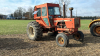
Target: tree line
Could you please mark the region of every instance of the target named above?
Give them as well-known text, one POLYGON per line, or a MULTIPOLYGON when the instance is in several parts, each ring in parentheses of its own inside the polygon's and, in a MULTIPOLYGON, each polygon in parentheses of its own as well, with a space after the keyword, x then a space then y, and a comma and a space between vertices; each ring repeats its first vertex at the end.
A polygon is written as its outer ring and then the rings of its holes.
MULTIPOLYGON (((28 11, 26 11, 27 10, 21 7, 18 7, 14 12, 14 13, 11 14, 11 16, 20 19, 21 17, 26 17, 27 19, 32 19, 33 17, 32 13, 33 13, 34 10, 34 8, 31 7, 28 8, 28 11)), ((52 3, 59 4, 60 5, 60 8, 61 10, 60 11, 61 11, 61 16, 63 14, 63 2, 65 3, 65 11, 67 11, 68 10, 68 5, 70 4, 70 0, 59 0, 55 2, 52 2, 52 3)), ((67 16, 67 15, 64 15, 67 16)), ((65 13, 66 14, 66 13, 65 13)))
MULTIPOLYGON (((100 17, 100 16, 77 16, 77 17, 77 18, 84 19, 99 19, 100 17)), ((73 16, 75 19, 76 16, 73 16)))
POLYGON ((32 19, 33 17, 32 12, 33 14, 34 8, 30 7, 29 7, 27 11, 26 10, 25 8, 19 7, 13 12, 15 13, 10 14, 10 16, 15 18, 16 19, 23 19, 21 18, 28 19, 32 19))
MULTIPOLYGON (((14 11, 15 12, 11 14, 11 16, 16 18, 17 19, 22 19, 22 17, 25 17, 27 19, 33 19, 33 15, 32 14, 34 10, 35 9, 31 7, 30 6, 26 12, 26 9, 22 8, 23 7, 19 7, 14 11)), ((57 2, 55 3, 60 5, 60 9, 61 15, 63 15, 63 1, 65 4, 65 11, 67 12, 68 11, 68 7, 70 3, 70 0, 60 0, 56 1, 57 2)), ((100 18, 100 17, 96 16, 78 16, 77 17, 81 19, 96 19, 100 18)), ((75 19, 76 16, 73 16, 75 19)), ((68 17, 67 15, 64 16, 68 17)), ((52 1, 52 3, 53 3, 53 2, 52 1)), ((65 14, 66 14, 66 13, 65 12, 65 14)), ((62 16, 62 17, 63 17, 63 16, 62 16)))

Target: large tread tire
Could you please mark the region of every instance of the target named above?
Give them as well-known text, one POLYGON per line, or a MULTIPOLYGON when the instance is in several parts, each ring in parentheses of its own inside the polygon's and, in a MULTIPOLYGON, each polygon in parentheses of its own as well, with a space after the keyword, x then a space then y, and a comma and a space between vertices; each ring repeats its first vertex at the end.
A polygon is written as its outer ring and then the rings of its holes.
POLYGON ((69 44, 69 40, 68 36, 63 33, 59 33, 56 37, 56 42, 58 46, 63 47, 67 47, 69 44))
POLYGON ((42 34, 42 29, 38 22, 34 21, 30 22, 29 22, 27 26, 27 36, 30 38, 28 39, 34 40, 32 41, 39 40, 41 38, 43 33, 42 34))
POLYGON ((75 40, 83 42, 84 40, 84 35, 81 31, 77 31, 77 33, 73 35, 73 36, 75 40))
POLYGON ((93 24, 92 25, 90 28, 90 31, 93 36, 100 36, 100 22, 97 22, 93 24), (98 27, 98 31, 97 29, 98 27))

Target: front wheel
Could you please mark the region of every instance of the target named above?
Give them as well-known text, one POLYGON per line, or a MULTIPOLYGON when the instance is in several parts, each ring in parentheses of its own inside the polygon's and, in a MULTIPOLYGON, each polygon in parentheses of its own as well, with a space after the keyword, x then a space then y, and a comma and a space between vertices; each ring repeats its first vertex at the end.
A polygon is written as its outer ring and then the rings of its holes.
POLYGON ((82 43, 84 39, 84 35, 81 31, 77 31, 77 33, 73 35, 74 39, 78 41, 82 41, 82 43))
POLYGON ((68 36, 63 33, 59 33, 56 37, 56 42, 58 46, 64 47, 68 46, 69 42, 69 38, 67 37, 68 36))

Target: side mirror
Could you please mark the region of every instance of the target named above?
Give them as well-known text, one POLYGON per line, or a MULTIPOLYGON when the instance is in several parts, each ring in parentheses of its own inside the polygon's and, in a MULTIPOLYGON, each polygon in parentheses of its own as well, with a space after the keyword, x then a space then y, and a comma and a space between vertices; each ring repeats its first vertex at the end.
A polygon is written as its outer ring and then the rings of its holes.
POLYGON ((35 11, 31 14, 33 15, 37 13, 39 11, 35 11))

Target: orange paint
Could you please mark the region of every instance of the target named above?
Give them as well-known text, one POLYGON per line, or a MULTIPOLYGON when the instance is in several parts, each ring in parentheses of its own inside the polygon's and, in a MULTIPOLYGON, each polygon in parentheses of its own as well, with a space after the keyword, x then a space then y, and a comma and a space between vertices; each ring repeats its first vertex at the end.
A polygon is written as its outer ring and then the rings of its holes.
POLYGON ((59 4, 46 3, 41 5, 37 5, 37 6, 36 5, 34 11, 37 11, 37 9, 40 9, 41 10, 41 16, 37 17, 37 14, 34 14, 34 18, 42 27, 46 29, 47 28, 50 29, 50 28, 55 28, 55 31, 61 31, 62 33, 63 31, 70 31, 71 33, 73 33, 78 31, 78 29, 80 27, 80 18, 59 18, 58 16, 61 16, 61 14, 60 15, 49 15, 49 12, 48 12, 48 7, 59 7, 59 4), (65 22, 65 24, 67 28, 57 28, 57 24, 58 24, 58 22, 65 22), (43 7, 46 7, 46 10, 47 10, 47 16, 42 16, 42 9, 43 7), (47 18, 49 25, 46 24, 46 22, 43 20, 43 18, 47 18), (74 24, 78 22, 74 22, 78 20, 79 23, 78 24, 79 24, 79 26, 76 26, 77 24, 74 24), (48 17, 51 16, 52 17, 52 24, 50 22, 51 19, 48 17), (52 25, 53 24, 53 25, 52 25))

